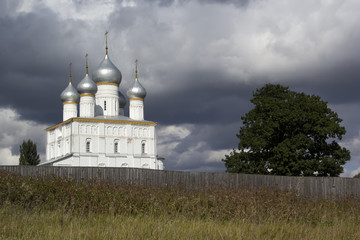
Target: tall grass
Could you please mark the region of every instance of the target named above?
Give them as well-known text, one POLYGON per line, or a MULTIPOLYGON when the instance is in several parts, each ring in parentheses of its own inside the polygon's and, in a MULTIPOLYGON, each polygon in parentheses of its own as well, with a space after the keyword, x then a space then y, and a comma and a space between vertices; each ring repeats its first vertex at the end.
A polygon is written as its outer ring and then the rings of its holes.
POLYGON ((284 238, 301 239, 305 236, 317 239, 329 239, 340 238, 355 239, 360 236, 360 231, 358 227, 360 223, 360 199, 350 198, 331 200, 316 200, 298 196, 294 193, 265 189, 250 192, 245 189, 205 189, 193 191, 186 190, 181 187, 151 186, 132 185, 124 183, 119 185, 109 182, 84 180, 80 182, 70 179, 65 179, 53 176, 34 178, 20 176, 0 171, 0 239, 26 239, 28 235, 32 239, 48 239, 50 233, 58 233, 51 237, 59 240, 56 236, 68 236, 67 239, 74 238, 96 239, 101 235, 108 239, 122 239, 118 236, 133 236, 132 240, 145 237, 149 239, 165 238, 170 239, 196 239, 198 235, 208 239, 236 239, 240 237, 246 239, 279 239, 284 238), (27 222, 37 222, 28 228, 27 222))
POLYGON ((134 240, 141 239, 222 239, 284 239, 288 240, 303 239, 360 239, 359 225, 348 221, 341 222, 334 226, 324 224, 314 225, 290 221, 266 222, 254 223, 246 221, 223 221, 207 219, 192 219, 181 217, 176 217, 162 216, 156 217, 147 215, 127 216, 121 215, 111 216, 104 214, 89 214, 85 216, 76 214, 64 213, 58 210, 48 211, 25 211, 18 207, 8 207, 0 209, 0 239, 34 239, 38 240, 45 239, 130 239, 134 240))

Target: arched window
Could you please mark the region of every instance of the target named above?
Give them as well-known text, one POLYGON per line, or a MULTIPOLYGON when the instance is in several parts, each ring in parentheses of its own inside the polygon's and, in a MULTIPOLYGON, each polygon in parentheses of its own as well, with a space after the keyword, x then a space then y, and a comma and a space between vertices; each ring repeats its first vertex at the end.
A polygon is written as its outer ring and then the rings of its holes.
POLYGON ((141 153, 144 154, 146 153, 146 143, 147 142, 143 141, 141 143, 141 153))
POLYGON ((91 139, 86 139, 86 152, 91 152, 91 139))
POLYGON ((116 139, 114 142, 114 153, 119 153, 119 140, 116 139))

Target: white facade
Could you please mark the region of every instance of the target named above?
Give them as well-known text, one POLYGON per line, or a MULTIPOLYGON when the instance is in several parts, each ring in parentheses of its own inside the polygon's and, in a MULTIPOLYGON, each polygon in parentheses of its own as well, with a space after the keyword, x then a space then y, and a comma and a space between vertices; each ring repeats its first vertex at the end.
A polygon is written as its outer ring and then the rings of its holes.
POLYGON ((134 122, 129 119, 125 121, 126 117, 123 117, 116 120, 112 120, 95 118, 73 118, 47 129, 47 144, 46 155, 47 161, 42 164, 50 164, 56 166, 89 166, 112 167, 128 167, 158 169, 163 169, 163 164, 161 160, 157 159, 157 155, 155 127, 156 123, 152 122, 134 122))
MULTIPOLYGON (((77 106, 74 89, 68 90, 65 89, 62 94, 63 106, 63 122, 46 129, 47 133, 46 160, 39 165, 68 166, 116 167, 124 167, 158 169, 164 169, 162 158, 158 158, 155 128, 156 122, 144 121, 144 112, 143 103, 145 95, 140 99, 131 99, 130 104, 130 117, 123 116, 124 111, 119 101, 119 85, 121 81, 121 76, 120 72, 116 69, 118 72, 116 76, 120 76, 115 79, 112 75, 105 75, 102 82, 102 75, 98 73, 96 87, 88 87, 91 80, 87 79, 82 86, 80 82, 77 89, 81 89, 79 109, 79 118, 77 115, 77 106), (118 82, 108 82, 107 79, 114 79, 118 82), (87 93, 95 90, 95 96, 87 93), (74 102, 69 104, 70 99, 74 102)), ((106 68, 112 67, 107 56, 105 58, 106 68)), ((101 63, 97 71, 101 73, 101 63)), ((102 71, 107 73, 110 71, 102 71)))

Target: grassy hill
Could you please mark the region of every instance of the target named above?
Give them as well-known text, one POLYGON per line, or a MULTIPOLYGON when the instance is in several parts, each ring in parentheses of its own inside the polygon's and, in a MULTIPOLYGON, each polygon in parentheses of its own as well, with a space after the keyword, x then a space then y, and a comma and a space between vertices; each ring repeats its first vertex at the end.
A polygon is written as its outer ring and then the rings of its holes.
POLYGON ((316 200, 298 196, 293 193, 262 189, 255 192, 250 192, 244 189, 204 189, 196 191, 187 191, 180 187, 160 187, 123 184, 117 185, 110 182, 93 181, 85 180, 79 183, 71 179, 64 179, 52 176, 40 178, 23 177, 0 171, 0 239, 7 239, 312 239, 360 239, 360 203, 359 199, 351 198, 332 200, 316 200))

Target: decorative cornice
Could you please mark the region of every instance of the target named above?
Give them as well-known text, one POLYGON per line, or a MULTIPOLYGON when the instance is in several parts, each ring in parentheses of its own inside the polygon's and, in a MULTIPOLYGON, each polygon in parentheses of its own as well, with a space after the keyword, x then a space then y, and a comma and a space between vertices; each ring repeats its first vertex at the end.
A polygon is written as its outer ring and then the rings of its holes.
POLYGON ((99 86, 100 85, 114 85, 118 87, 120 85, 118 83, 106 82, 99 82, 101 83, 97 83, 95 84, 99 86))
POLYGON ((140 98, 132 98, 128 100, 131 100, 129 101, 135 100, 144 101, 144 99, 140 98))
POLYGON ((92 122, 109 123, 122 123, 129 124, 146 125, 151 125, 155 126, 157 124, 154 122, 143 122, 137 121, 125 120, 121 120, 103 119, 98 119, 78 118, 74 118, 73 121, 80 122, 92 122))
POLYGON ((126 124, 145 125, 155 126, 158 125, 154 122, 142 122, 138 121, 122 120, 101 119, 82 118, 71 118, 69 119, 56 125, 50 127, 46 129, 46 131, 50 131, 60 126, 65 125, 71 122, 89 122, 108 123, 119 123, 126 124))
POLYGON ((63 102, 63 104, 78 104, 75 102, 63 102))
POLYGON ((80 97, 88 96, 93 97, 95 96, 93 94, 89 94, 85 93, 84 94, 80 94, 80 97))
POLYGON ((68 123, 72 122, 72 118, 69 119, 61 123, 55 125, 45 129, 47 130, 45 131, 50 131, 62 125, 66 125, 68 123))

